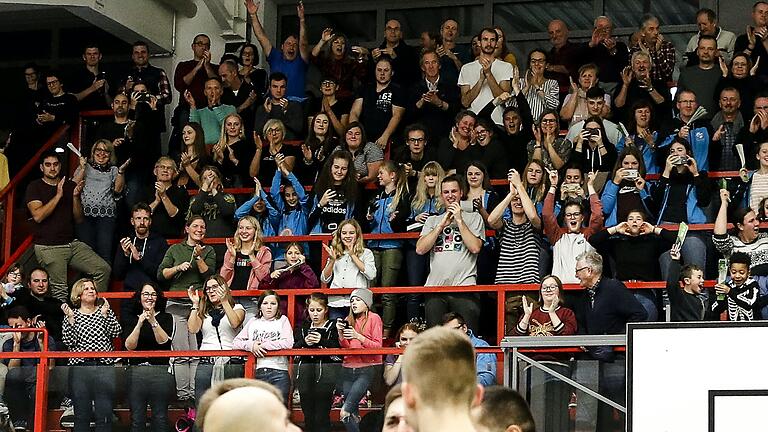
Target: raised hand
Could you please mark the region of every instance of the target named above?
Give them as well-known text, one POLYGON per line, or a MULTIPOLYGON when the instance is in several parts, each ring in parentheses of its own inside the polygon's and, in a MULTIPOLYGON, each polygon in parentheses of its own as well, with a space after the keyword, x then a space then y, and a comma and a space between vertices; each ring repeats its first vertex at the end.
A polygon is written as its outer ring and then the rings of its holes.
POLYGON ((523 295, 522 294, 522 299, 524 314, 524 316, 529 318, 532 314, 534 308, 534 304, 535 303, 531 302, 529 304, 527 296, 523 295))
POLYGON ((616 226, 616 233, 624 235, 627 235, 629 230, 629 224, 625 221, 620 223, 616 226))
POLYGON ((200 296, 197 289, 195 289, 193 285, 189 286, 187 291, 188 297, 191 301, 192 301, 193 305, 198 305, 200 301, 200 296))
POLYGON ((259 8, 259 4, 253 0, 246 0, 245 3, 246 8, 249 15, 253 15, 257 14, 259 8))
POLYGON ((336 193, 335 191, 331 189, 327 189, 322 196, 319 201, 318 204, 321 208, 328 204, 330 200, 335 198, 337 194, 336 193))
POLYGON ((226 246, 227 250, 232 257, 236 259, 236 253, 235 242, 233 238, 226 238, 225 241, 226 246))
POLYGON ((328 42, 334 35, 332 28, 325 28, 322 33, 321 36, 321 41, 324 43, 328 42))
POLYGON ((328 255, 330 260, 335 261, 338 259, 338 255, 335 249, 324 243, 321 244, 328 255))
POLYGON ((759 66, 760 60, 760 56, 758 56, 754 64, 750 70, 750 72, 749 70, 750 76, 755 76, 757 73, 759 66))
POLYGON ((196 109, 196 106, 194 98, 189 90, 185 90, 184 94, 184 98, 185 100, 189 105, 191 109, 196 109))
POLYGON ((106 317, 108 314, 111 308, 109 303, 107 299, 105 298, 103 298, 104 302, 101 307, 100 310, 102 316, 106 317))
POLYGON ((558 184, 559 178, 558 171, 554 169, 547 169, 547 171, 551 187, 556 187, 558 184))

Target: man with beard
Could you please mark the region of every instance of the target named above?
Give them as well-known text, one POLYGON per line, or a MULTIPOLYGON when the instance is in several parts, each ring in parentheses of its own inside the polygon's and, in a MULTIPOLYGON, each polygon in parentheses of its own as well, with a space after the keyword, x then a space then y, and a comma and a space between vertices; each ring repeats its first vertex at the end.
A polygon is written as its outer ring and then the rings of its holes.
POLYGON ((79 271, 92 275, 99 291, 107 291, 110 271, 110 266, 87 245, 74 237, 74 223, 83 221, 83 211, 80 196, 84 183, 76 184, 65 177, 61 177, 61 163, 57 153, 50 151, 42 156, 39 168, 43 174, 42 178, 31 182, 26 191, 25 202, 28 210, 32 217, 32 227, 34 248, 36 259, 47 270, 53 297, 66 302, 69 296, 69 289, 67 285, 67 273, 69 265, 79 271))
MULTIPOLYGON (((515 66, 495 58, 493 54, 498 42, 498 36, 494 28, 486 28, 481 31, 479 38, 481 52, 477 60, 462 66, 458 81, 461 93, 461 102, 464 107, 470 109, 473 113, 478 114, 484 109, 486 105, 505 92, 510 92, 510 79, 513 75, 517 76, 515 66)), ((490 115, 495 124, 503 124, 502 116, 503 107, 496 107, 490 115)))
POLYGON ((697 96, 697 100, 708 112, 707 118, 711 118, 715 111, 716 89, 722 77, 721 68, 717 66, 718 56, 717 40, 712 36, 705 36, 699 38, 697 53, 699 61, 697 65, 685 67, 681 72, 678 81, 678 90, 686 89, 693 91, 697 96))
POLYGON ((156 282, 157 269, 164 256, 168 246, 164 238, 150 230, 152 223, 152 209, 146 203, 138 203, 132 209, 130 222, 134 229, 134 233, 121 239, 114 260, 113 274, 117 280, 123 280, 125 291, 134 291, 148 282, 156 282))

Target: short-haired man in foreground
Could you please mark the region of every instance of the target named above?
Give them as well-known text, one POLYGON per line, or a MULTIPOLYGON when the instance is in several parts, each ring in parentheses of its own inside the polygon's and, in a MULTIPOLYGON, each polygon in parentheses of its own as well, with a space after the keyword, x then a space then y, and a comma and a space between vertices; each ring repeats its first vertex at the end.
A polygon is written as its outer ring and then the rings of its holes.
POLYGON ((290 413, 283 403, 281 394, 275 387, 265 382, 252 379, 240 378, 226 380, 214 386, 205 392, 200 401, 198 413, 196 421, 198 429, 203 432, 228 432, 232 431, 245 432, 286 432, 301 431, 290 420, 290 413))
POLYGON ((444 327, 434 327, 417 336, 409 345, 405 352, 402 369, 403 377, 402 387, 407 422, 419 432, 473 432, 477 430, 473 424, 470 412, 471 407, 478 404, 483 396, 483 388, 476 382, 475 359, 475 351, 466 335, 444 327))
POLYGON ((516 391, 504 386, 495 385, 486 388, 481 405, 472 408, 472 413, 478 432, 536 432, 535 423, 528 405, 524 398, 516 391))

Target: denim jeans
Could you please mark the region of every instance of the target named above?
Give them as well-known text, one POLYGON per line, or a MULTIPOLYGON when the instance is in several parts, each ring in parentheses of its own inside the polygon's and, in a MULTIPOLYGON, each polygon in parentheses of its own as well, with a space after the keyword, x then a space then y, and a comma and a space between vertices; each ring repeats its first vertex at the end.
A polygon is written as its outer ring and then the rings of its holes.
POLYGON ((36 368, 32 366, 21 366, 9 370, 5 380, 5 390, 3 399, 9 408, 11 420, 15 422, 20 420, 29 421, 32 419, 35 403, 36 368))
MULTIPOLYGON (((214 366, 213 364, 207 362, 207 358, 204 362, 199 363, 196 369, 194 382, 195 384, 194 391, 196 403, 199 403, 202 396, 212 385, 212 377, 214 366)), ((244 368, 242 364, 226 364, 224 367, 224 378, 242 378, 244 368)))
POLYGON ((345 401, 342 409, 352 415, 344 423, 345 427, 348 432, 359 432, 358 422, 359 412, 359 402, 366 393, 379 367, 375 365, 359 368, 354 368, 342 367, 342 384, 345 401))
POLYGON ((95 432, 112 432, 112 420, 115 390, 115 367, 111 365, 89 364, 85 365, 72 366, 70 372, 70 395, 72 399, 75 415, 73 432, 90 432, 90 421, 93 413, 95 420, 95 432))
POLYGON ((76 230, 77 238, 90 246, 106 263, 111 264, 115 251, 113 247, 113 243, 115 232, 116 218, 112 217, 101 217, 85 216, 83 222, 76 225, 76 230))
POLYGON ((269 368, 256 368, 255 378, 273 385, 278 388, 283 396, 283 402, 288 406, 291 382, 288 371, 284 370, 269 368))
POLYGON ((151 409, 151 418, 150 431, 155 432, 166 432, 170 430, 168 415, 168 404, 173 391, 173 382, 172 377, 168 372, 168 365, 143 365, 139 366, 130 366, 129 371, 130 387, 129 398, 131 413, 131 432, 142 432, 146 430, 146 418, 147 404, 151 409))

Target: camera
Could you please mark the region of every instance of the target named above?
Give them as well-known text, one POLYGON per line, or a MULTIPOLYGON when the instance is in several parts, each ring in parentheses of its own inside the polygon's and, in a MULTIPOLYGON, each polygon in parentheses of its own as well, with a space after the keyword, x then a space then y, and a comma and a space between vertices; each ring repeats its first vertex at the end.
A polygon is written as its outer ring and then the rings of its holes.
POLYGON ((626 169, 624 170, 625 174, 625 178, 629 180, 633 180, 638 178, 639 174, 637 169, 626 169))
POLYGON ((691 159, 690 157, 686 155, 687 156, 679 156, 676 161, 674 165, 691 165, 692 163, 691 159))
POLYGON ((600 129, 598 128, 586 128, 583 130, 587 131, 589 137, 595 137, 600 135, 600 129))

